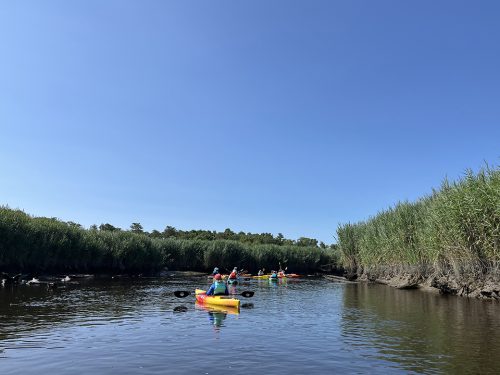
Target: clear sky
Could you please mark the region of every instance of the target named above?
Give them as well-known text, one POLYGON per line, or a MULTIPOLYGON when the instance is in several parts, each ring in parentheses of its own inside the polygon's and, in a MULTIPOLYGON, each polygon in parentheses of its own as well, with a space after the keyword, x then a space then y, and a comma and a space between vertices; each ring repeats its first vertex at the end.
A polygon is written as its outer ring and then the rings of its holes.
POLYGON ((127 229, 132 222, 140 222, 146 230, 163 230, 167 224, 183 230, 199 229, 281 233, 287 238, 312 237, 332 244, 338 223, 361 221, 400 201, 417 199, 438 188, 445 177, 455 181, 469 168, 476 171, 486 163, 497 166, 500 160, 500 1, 355 1, 278 1, 186 1, 140 0, 21 1, 0 1, 0 203, 37 216, 55 217, 85 225, 108 223, 127 229))

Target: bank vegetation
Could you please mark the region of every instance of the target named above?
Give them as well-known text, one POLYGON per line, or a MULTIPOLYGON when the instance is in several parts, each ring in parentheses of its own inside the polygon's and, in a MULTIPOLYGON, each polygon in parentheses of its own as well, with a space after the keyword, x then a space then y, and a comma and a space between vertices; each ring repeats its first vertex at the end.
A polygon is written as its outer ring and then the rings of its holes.
POLYGON ((402 202, 362 222, 340 225, 337 231, 339 249, 341 254, 341 263, 349 272, 350 278, 360 277, 384 282, 403 288, 427 286, 436 288, 445 293, 500 299, 500 169, 485 167, 476 174, 469 170, 462 179, 455 182, 444 181, 441 188, 415 202, 402 202))
MULTIPOLYGON (((320 271, 324 265, 337 263, 338 258, 334 249, 320 246, 315 242, 308 242, 304 239, 296 242, 285 241, 280 235, 281 244, 265 243, 256 236, 246 242, 218 238, 214 235, 208 239, 185 239, 177 237, 187 235, 179 232, 164 236, 159 232, 145 233, 139 223, 133 223, 130 230, 122 230, 109 224, 105 224, 87 229, 73 222, 64 222, 56 218, 34 217, 19 210, 14 210, 7 207, 0 207, 0 271, 47 273, 55 272, 106 273, 146 273, 153 274, 165 269, 174 270, 211 271, 215 265, 224 271, 236 267, 254 272, 261 268, 276 269, 278 265, 287 266, 290 272, 313 272, 320 271)), ((270 240, 277 241, 273 236, 262 236, 270 240)), ((173 227, 166 227, 171 234, 173 227)), ((207 236, 206 231, 202 231, 202 236, 207 236)), ((226 231, 226 236, 232 234, 226 231)))

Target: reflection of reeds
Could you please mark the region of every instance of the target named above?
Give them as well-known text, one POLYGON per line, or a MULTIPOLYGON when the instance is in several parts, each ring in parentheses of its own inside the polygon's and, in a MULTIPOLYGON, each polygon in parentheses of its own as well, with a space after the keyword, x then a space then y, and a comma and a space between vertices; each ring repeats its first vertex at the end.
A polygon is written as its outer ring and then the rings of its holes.
POLYGON ((498 305, 470 299, 452 297, 444 298, 440 294, 403 291, 375 284, 359 283, 344 289, 342 317, 340 325, 343 339, 346 345, 359 345, 370 349, 377 348, 375 357, 395 362, 408 372, 423 373, 453 373, 470 374, 499 373, 500 333, 498 329, 498 305))
POLYGON ((159 270, 165 267, 178 270, 207 271, 216 266, 229 269, 238 266, 255 272, 262 267, 269 269, 276 268, 280 262, 295 272, 319 271, 321 265, 335 262, 335 255, 332 250, 319 248, 282 245, 247 244, 226 240, 194 240, 153 238, 143 234, 139 234, 128 231, 85 229, 74 223, 66 223, 53 218, 40 218, 32 217, 19 210, 12 210, 6 207, 0 207, 0 266, 2 270, 22 271, 127 272, 146 272, 159 270))
POLYGON ((420 270, 439 269, 447 269, 458 274, 467 273, 476 274, 498 269, 500 258, 500 169, 485 168, 475 175, 469 170, 465 177, 454 183, 444 182, 440 190, 434 191, 431 196, 425 197, 414 203, 404 202, 380 213, 366 221, 355 224, 340 225, 337 231, 342 263, 345 267, 353 269, 360 267, 366 270, 379 266, 393 267, 395 272, 399 268, 418 265, 420 270))

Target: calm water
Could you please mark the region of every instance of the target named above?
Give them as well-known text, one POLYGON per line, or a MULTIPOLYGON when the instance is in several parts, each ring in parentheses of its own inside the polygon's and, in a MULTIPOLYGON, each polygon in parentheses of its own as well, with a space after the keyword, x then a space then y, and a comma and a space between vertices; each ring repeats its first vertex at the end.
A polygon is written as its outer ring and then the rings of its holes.
POLYGON ((442 296, 416 291, 401 291, 379 285, 334 283, 320 279, 289 280, 285 283, 271 284, 266 281, 248 281, 236 288, 236 292, 255 290, 255 296, 247 299, 241 298, 244 306, 239 313, 207 310, 195 304, 193 295, 180 299, 172 295, 174 290, 191 290, 208 285, 205 277, 175 277, 171 278, 90 281, 52 291, 34 285, 0 289, 0 374, 148 374, 219 374, 223 373, 244 374, 255 372, 264 374, 389 373, 500 373, 500 304, 442 296))

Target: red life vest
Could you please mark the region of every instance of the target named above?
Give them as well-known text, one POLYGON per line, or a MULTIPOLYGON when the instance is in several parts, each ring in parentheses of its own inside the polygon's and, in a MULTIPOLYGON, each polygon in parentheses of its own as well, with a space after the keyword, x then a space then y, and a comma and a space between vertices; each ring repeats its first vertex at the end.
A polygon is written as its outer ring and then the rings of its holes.
POLYGON ((236 272, 233 271, 229 276, 229 278, 233 279, 237 278, 237 276, 236 272))

